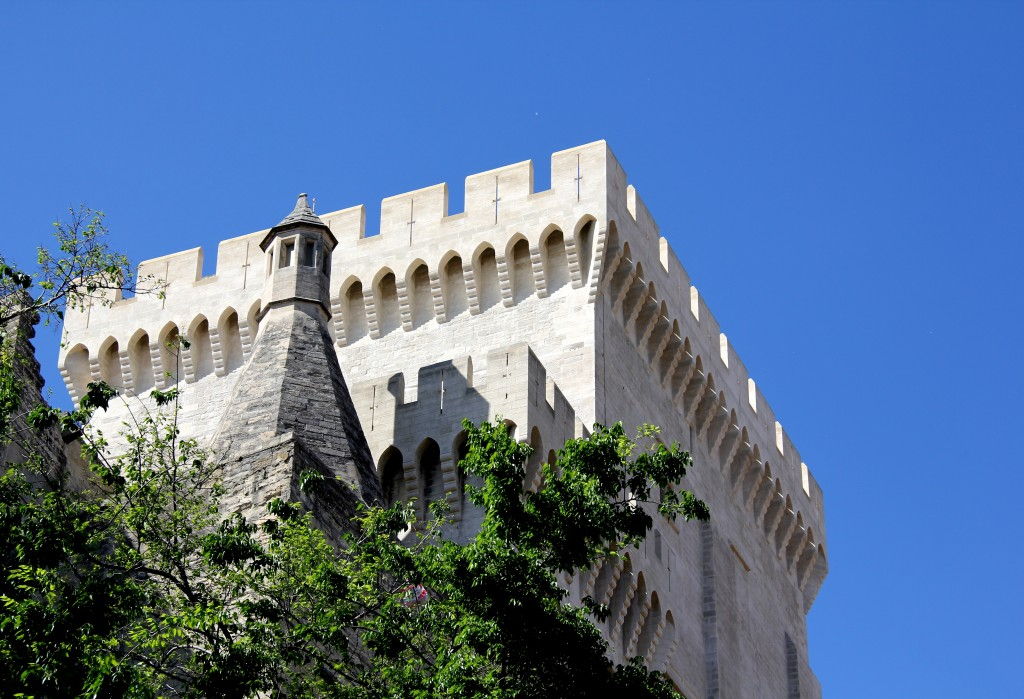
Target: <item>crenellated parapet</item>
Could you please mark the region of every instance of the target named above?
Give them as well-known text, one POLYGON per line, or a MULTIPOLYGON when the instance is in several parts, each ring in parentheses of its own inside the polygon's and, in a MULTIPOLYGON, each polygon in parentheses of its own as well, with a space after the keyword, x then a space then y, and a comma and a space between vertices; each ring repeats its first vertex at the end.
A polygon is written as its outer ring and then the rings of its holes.
POLYGON ((386 492, 396 499, 399 492, 406 498, 415 494, 421 507, 443 494, 459 519, 465 507, 463 475, 456 468, 464 438, 462 418, 477 422, 500 419, 508 425, 517 439, 530 443, 535 452, 527 466, 527 488, 539 474, 539 464, 567 440, 586 432, 570 404, 528 344, 521 343, 472 357, 458 357, 424 366, 411 375, 401 372, 354 384, 351 393, 386 492))
MULTIPOLYGON (((533 188, 533 162, 527 161, 466 177, 464 211, 450 214, 446 183, 387 198, 381 204, 381 228, 375 235, 367 235, 363 205, 320 215, 340 244, 330 261, 330 301, 336 342, 341 346, 384 337, 396 330, 411 332, 426 324, 443 324, 462 314, 477 315, 497 306, 512 307, 529 297, 543 298, 567 283, 576 290, 585 286, 591 268, 592 244, 602 213, 610 152, 602 141, 552 155, 550 189, 538 193, 533 188)), ((145 261, 139 265, 139 275, 165 281, 165 294, 111 299, 110 307, 96 304, 80 312, 70 310, 64 324, 68 343, 59 360, 70 394, 79 396, 88 380, 104 376, 130 391, 128 375, 106 370, 112 353, 126 356, 128 370, 136 366, 130 358, 145 351, 144 345, 135 350, 128 346, 142 337, 150 345, 163 344, 165 335, 210 332, 211 355, 216 355, 216 337, 231 333, 219 321, 234 312, 244 346, 252 344, 263 285, 272 268, 271 256, 259 247, 267 229, 223 241, 218 247, 214 275, 202 277, 204 250, 196 248, 145 261)), ((192 380, 206 368, 185 355, 185 380, 192 380)))
POLYGON ((808 610, 827 572, 822 492, 799 453, 686 272, 634 188, 628 185, 622 201, 609 200, 608 225, 595 243, 605 254, 594 297, 601 298, 629 341, 686 424, 727 477, 736 502, 742 505, 766 536, 801 590, 808 610))

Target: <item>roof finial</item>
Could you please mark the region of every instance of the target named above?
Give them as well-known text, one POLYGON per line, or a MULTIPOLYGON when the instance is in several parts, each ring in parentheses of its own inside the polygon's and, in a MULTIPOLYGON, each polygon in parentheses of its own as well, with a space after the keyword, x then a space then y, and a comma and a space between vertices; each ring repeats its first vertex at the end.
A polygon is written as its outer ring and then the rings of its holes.
POLYGON ((299 193, 295 206, 291 214, 293 216, 303 213, 312 213, 312 210, 309 205, 307 193, 299 193))
POLYGON ((290 214, 283 219, 275 228, 283 225, 302 222, 324 225, 322 221, 315 214, 309 203, 307 193, 299 193, 294 207, 290 214))

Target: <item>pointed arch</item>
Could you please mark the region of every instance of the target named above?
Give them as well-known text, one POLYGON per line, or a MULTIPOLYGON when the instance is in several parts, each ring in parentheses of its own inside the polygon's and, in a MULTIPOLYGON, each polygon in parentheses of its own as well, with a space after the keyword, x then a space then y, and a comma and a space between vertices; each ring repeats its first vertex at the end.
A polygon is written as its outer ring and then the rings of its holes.
POLYGON ((705 431, 707 448, 709 453, 714 453, 717 448, 720 436, 724 434, 725 426, 731 417, 725 389, 721 390, 713 402, 709 403, 706 416, 702 426, 705 431))
POLYGON ((777 478, 774 485, 764 516, 762 527, 764 533, 766 537, 770 537, 778 521, 781 519, 783 511, 786 505, 786 501, 781 488, 781 480, 777 478))
POLYGON ((570 279, 568 259, 564 237, 561 229, 555 226, 551 226, 542 234, 540 245, 542 251, 545 285, 548 294, 554 293, 562 287, 568 284, 570 279))
POLYGON ((477 283, 479 308, 481 312, 497 305, 501 299, 501 293, 495 248, 486 242, 480 245, 474 253, 473 260, 473 265, 477 283))
POLYGON ((250 327, 250 331, 253 335, 253 339, 255 339, 255 327, 258 326, 261 316, 262 305, 260 299, 256 299, 250 306, 246 318, 250 327))
POLYGON ((99 358, 100 374, 103 380, 112 387, 119 390, 124 389, 124 383, 121 369, 120 358, 119 345, 116 339, 112 337, 108 337, 101 345, 99 353, 99 358))
POLYGON ((738 438, 738 444, 733 457, 730 463, 726 465, 728 478, 730 486, 735 490, 739 482, 745 461, 751 451, 749 434, 746 426, 740 427, 740 434, 738 438))
POLYGON ((610 626, 619 617, 630 600, 630 596, 635 584, 633 567, 630 555, 626 554, 623 558, 622 571, 612 590, 608 604, 613 613, 608 617, 609 631, 613 634, 615 629, 610 626))
POLYGON ((626 250, 626 247, 619 237, 617 230, 617 224, 614 219, 610 219, 606 231, 604 249, 606 259, 602 262, 606 263, 617 257, 623 257, 626 250))
POLYGON ((658 359, 663 349, 670 341, 672 327, 667 304, 663 299, 658 307, 656 316, 652 322, 652 326, 647 332, 648 337, 647 344, 647 358, 648 364, 654 364, 658 359))
POLYGON ((529 243, 522 234, 518 234, 512 238, 507 248, 506 257, 508 263, 512 287, 513 302, 518 303, 532 296, 535 292, 535 287, 529 243))
POLYGON ((636 624, 639 622, 643 607, 647 602, 647 593, 645 576, 642 571, 637 573, 634 592, 627 608, 622 615, 622 622, 619 630, 620 636, 620 645, 624 657, 627 655, 634 633, 636 624))
POLYGON ((720 463, 723 469, 727 466, 737 444, 737 438, 740 433, 740 429, 738 417, 735 408, 730 408, 728 417, 724 421, 722 428, 723 433, 719 443, 719 447, 717 455, 720 463))
POLYGON ((783 542, 784 547, 782 554, 787 568, 792 568, 798 555, 801 551, 801 544, 810 532, 805 526, 804 520, 802 512, 796 512, 796 522, 788 539, 783 542))
POLYGON ((346 343, 350 345, 362 338, 367 336, 369 331, 367 313, 362 283, 358 278, 350 277, 342 287, 343 309, 343 314, 346 343))
POLYGON ((248 358, 257 339, 261 315, 261 301, 258 299, 250 305, 245 317, 245 327, 240 327, 242 338, 243 355, 244 359, 248 358))
POLYGON ((453 437, 451 454, 452 453, 455 461, 455 465, 461 477, 462 470, 460 462, 465 458, 468 452, 467 432, 463 428, 453 437))
POLYGON ((417 450, 417 461, 419 472, 421 488, 421 496, 424 518, 429 516, 429 504, 444 497, 442 473, 439 447, 436 441, 431 438, 425 438, 417 450))
POLYGON ((659 303, 655 283, 651 280, 637 302, 637 307, 633 314, 636 318, 633 341, 639 348, 642 341, 651 324, 657 322, 659 310, 659 303))
POLYGON ((624 242, 621 253, 615 266, 609 268, 608 273, 611 277, 608 279, 609 295, 609 301, 614 305, 617 299, 624 294, 626 285, 631 281, 633 273, 633 266, 631 249, 628 242, 624 242))
POLYGON ((136 331, 129 343, 128 348, 129 359, 133 381, 133 390, 136 395, 140 395, 145 391, 155 387, 155 377, 152 362, 152 354, 148 332, 140 329, 136 331))
POLYGON ((638 311, 646 296, 648 289, 644 269, 642 262, 636 261, 632 276, 625 284, 620 301, 620 307, 621 319, 624 324, 629 322, 635 310, 638 311))
POLYGON ((600 570, 600 566, 595 562, 587 567, 578 569, 575 578, 577 586, 575 591, 577 600, 581 601, 590 594, 597 575, 600 570))
POLYGON ((231 306, 222 312, 217 324, 218 335, 220 339, 221 352, 223 364, 223 372, 227 374, 241 367, 244 362, 244 354, 238 313, 231 306))
POLYGON ((797 552, 794 558, 794 565, 798 583, 802 586, 806 580, 806 575, 816 553, 816 540, 814 536, 812 527, 807 527, 807 535, 802 549, 797 552))
POLYGON ((662 635, 658 642, 654 652, 654 658, 652 659, 651 668, 657 670, 666 671, 671 660, 672 652, 676 644, 676 631, 673 614, 670 609, 665 615, 665 623, 662 635))
POLYGON ((613 583, 613 575, 615 570, 619 564, 621 559, 610 557, 605 557, 599 568, 595 572, 591 592, 591 597, 593 601, 600 603, 610 596, 610 587, 613 583))
POLYGON ((80 343, 70 349, 65 356, 64 364, 62 371, 67 386, 74 402, 84 395, 88 385, 92 380, 90 365, 90 357, 88 349, 80 343))
POLYGON ((422 326, 434 317, 432 297, 430 285, 430 276, 428 267, 423 260, 417 259, 410 264, 406 274, 406 285, 409 298, 411 317, 411 325, 413 329, 422 326))
POLYGON ((699 391, 696 403, 692 408, 693 416, 696 420, 697 434, 702 433, 707 423, 709 416, 713 414, 715 408, 720 400, 716 382, 710 371, 707 375, 703 391, 699 391))
POLYGON ((604 288, 610 287, 613 268, 618 266, 621 259, 621 255, 618 249, 618 238, 615 220, 609 220, 606 229, 597 232, 594 245, 594 251, 592 257, 592 270, 590 277, 588 300, 594 302, 599 292, 604 288))
POLYGON ((750 456, 743 465, 743 470, 739 477, 740 495, 744 504, 749 505, 758 485, 762 470, 762 461, 759 446, 755 443, 750 450, 750 456))
POLYGON ((765 504, 765 517, 767 517, 771 507, 772 503, 778 502, 782 508, 785 504, 785 499, 782 488, 781 479, 777 477, 774 482, 771 492, 768 497, 768 500, 765 504))
POLYGON ((655 636, 659 626, 663 625, 660 601, 657 591, 652 591, 650 598, 650 606, 648 614, 640 631, 635 653, 649 663, 651 659, 650 654, 654 648, 655 636))
POLYGON ((459 508, 460 517, 465 511, 467 506, 466 491, 467 483, 480 488, 483 484, 482 479, 478 476, 467 474, 461 463, 468 453, 467 435, 465 430, 460 430, 453 439, 452 446, 452 452, 455 463, 459 508))
POLYGON ((803 582, 804 610, 806 613, 811 608, 823 581, 828 573, 828 562, 825 548, 822 544, 818 544, 810 567, 803 582))
POLYGON ((378 472, 382 488, 382 493, 385 504, 389 506, 406 500, 405 485, 405 479, 402 452, 392 445, 387 448, 381 456, 378 462, 378 472))
POLYGON ((525 491, 534 491, 539 487, 541 475, 541 465, 544 456, 542 438, 538 427, 534 426, 530 432, 530 439, 529 443, 533 451, 527 461, 525 467, 524 483, 523 486, 525 491))
POLYGON ((592 216, 586 215, 577 222, 574 231, 576 249, 579 262, 582 284, 586 285, 588 281, 592 264, 594 234, 596 219, 592 216))
POLYGON ((440 267, 442 275, 442 290, 445 307, 445 317, 450 320, 468 311, 469 307, 469 302, 461 256, 450 250, 442 259, 440 267))
POLYGON ((161 330, 159 334, 159 351, 164 381, 164 384, 169 386, 178 382, 183 371, 184 364, 179 329, 175 323, 169 321, 161 330))
POLYGON ((767 506, 774 491, 775 482, 770 464, 766 461, 764 465, 763 471, 752 499, 752 510, 756 516, 767 506))
POLYGON ((382 337, 398 329, 401 325, 397 281, 394 273, 389 267, 385 267, 376 274, 373 284, 373 293, 377 314, 379 333, 382 337))
POLYGON ((187 335, 190 345, 188 352, 191 359, 192 371, 192 380, 198 380, 212 373, 214 369, 212 346, 210 335, 209 322, 205 316, 200 314, 191 322, 187 335))
POLYGON ((694 417, 701 402, 707 392, 714 391, 715 381, 710 372, 704 372, 702 357, 698 356, 695 361, 695 369, 683 392, 683 404, 688 420, 694 417))
POLYGON ((776 526, 774 534, 774 547, 776 552, 780 551, 788 536, 790 530, 796 523, 796 516, 794 512, 791 498, 788 494, 785 499, 785 504, 780 521, 776 526))
POLYGON ((677 368, 673 386, 673 395, 675 400, 682 399, 682 406, 686 411, 704 385, 705 377, 701 355, 695 355, 691 364, 685 361, 681 361, 677 368))
POLYGON ((681 336, 678 320, 673 319, 669 331, 668 343, 658 362, 658 374, 661 382, 664 387, 671 373, 682 360, 690 353, 688 339, 681 336))

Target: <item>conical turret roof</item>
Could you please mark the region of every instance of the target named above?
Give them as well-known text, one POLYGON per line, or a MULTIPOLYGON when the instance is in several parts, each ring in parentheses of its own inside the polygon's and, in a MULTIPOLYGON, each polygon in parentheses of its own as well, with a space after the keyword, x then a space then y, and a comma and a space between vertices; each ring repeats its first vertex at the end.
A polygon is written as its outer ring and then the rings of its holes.
POLYGON ((308 201, 308 194, 300 193, 297 198, 294 208, 289 214, 270 230, 262 243, 264 247, 275 234, 297 226, 312 226, 321 228, 329 235, 333 243, 337 242, 329 227, 314 212, 308 201))
POLYGON ((366 502, 379 500, 380 489, 370 452, 326 327, 324 315, 305 303, 297 303, 270 310, 262 323, 250 358, 241 372, 230 399, 231 409, 225 411, 213 442, 226 461, 235 464, 226 479, 229 489, 233 481, 245 478, 263 458, 262 454, 278 437, 287 436, 334 477, 343 482, 366 502))
POLYGON ((291 213, 280 222, 274 228, 298 222, 302 222, 314 224, 325 225, 321 219, 314 213, 308 201, 308 195, 305 193, 300 193, 297 198, 295 205, 291 213))

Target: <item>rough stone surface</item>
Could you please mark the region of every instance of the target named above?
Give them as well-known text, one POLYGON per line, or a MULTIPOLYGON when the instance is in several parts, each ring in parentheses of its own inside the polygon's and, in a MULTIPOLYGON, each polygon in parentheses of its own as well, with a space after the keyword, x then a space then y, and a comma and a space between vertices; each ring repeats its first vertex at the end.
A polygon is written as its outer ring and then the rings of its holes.
POLYGON ((260 520, 265 516, 267 503, 273 498, 309 502, 297 489, 304 470, 309 469, 327 477, 327 484, 318 489, 336 494, 334 506, 313 513, 331 534, 338 534, 338 523, 350 520, 356 499, 373 503, 380 500, 380 486, 371 455, 327 329, 329 314, 320 291, 327 291, 327 268, 317 260, 320 254, 329 254, 335 243, 332 235, 312 212, 301 194, 294 211, 268 234, 261 247, 278 263, 270 266, 264 288, 266 305, 259 318, 262 326, 234 388, 211 444, 225 465, 225 483, 230 509, 260 520))
POLYGON ((268 440, 289 432, 323 463, 328 464, 333 476, 341 479, 368 501, 376 501, 380 495, 370 453, 329 337, 316 307, 309 303, 270 309, 259 338, 228 403, 232 408, 225 412, 213 442, 225 458, 260 452, 268 440))
POLYGON ((29 315, 21 315, 0 328, 0 342, 11 347, 13 351, 15 375, 22 388, 20 400, 12 418, 8 439, 0 442, 0 464, 23 464, 27 454, 38 454, 53 470, 54 476, 59 471, 66 472, 73 487, 81 487, 88 481, 88 473, 79 453, 80 445, 77 441, 66 446, 59 429, 55 426, 39 431, 30 428, 26 421, 27 413, 38 405, 45 405, 46 401, 42 394, 44 382, 32 342, 35 332, 34 325, 37 319, 29 315))
POLYGON ((323 463, 314 450, 309 449, 290 432, 264 440, 263 448, 224 461, 224 483, 226 494, 222 504, 226 513, 241 513, 254 523, 261 523, 270 517, 266 504, 276 498, 289 502, 301 502, 312 512, 316 523, 333 542, 340 542, 342 533, 351 529, 350 523, 360 499, 356 491, 335 477, 335 470, 323 463), (324 476, 308 493, 300 490, 300 477, 308 471, 324 476))

